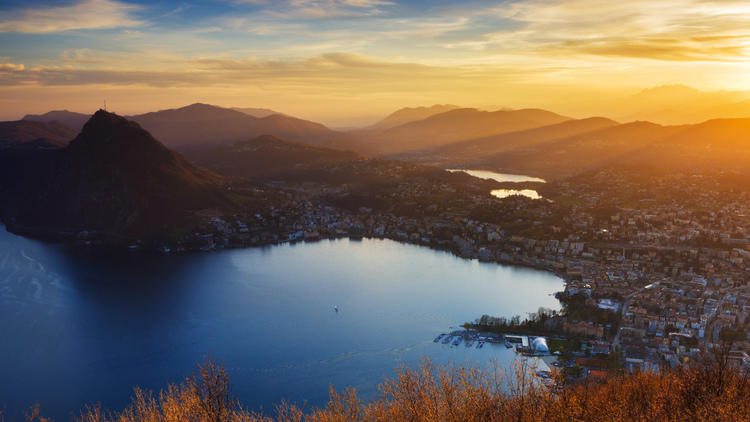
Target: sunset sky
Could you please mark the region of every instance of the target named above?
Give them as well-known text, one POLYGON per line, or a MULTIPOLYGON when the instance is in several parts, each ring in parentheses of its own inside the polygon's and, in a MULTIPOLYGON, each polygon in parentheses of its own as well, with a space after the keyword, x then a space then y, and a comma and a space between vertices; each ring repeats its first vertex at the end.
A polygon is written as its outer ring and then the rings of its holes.
POLYGON ((746 1, 634 0, 619 2, 579 0, 547 1, 422 0, 404 1, 370 0, 209 0, 203 1, 67 0, 63 1, 7 0, 0 4, 0 119, 16 119, 27 113, 65 108, 89 113, 99 107, 105 97, 112 110, 125 114, 179 106, 199 101, 226 106, 266 107, 333 125, 362 124, 398 107, 446 103, 493 108, 535 106, 573 114, 592 113, 599 102, 663 84, 686 84, 702 90, 750 90, 750 6, 746 1))

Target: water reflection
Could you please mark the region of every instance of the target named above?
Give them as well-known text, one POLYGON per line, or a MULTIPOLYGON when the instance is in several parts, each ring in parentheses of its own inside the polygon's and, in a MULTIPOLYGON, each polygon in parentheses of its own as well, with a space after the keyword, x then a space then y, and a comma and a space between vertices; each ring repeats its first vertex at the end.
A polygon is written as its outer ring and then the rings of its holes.
POLYGON ((513 174, 500 173, 484 170, 454 169, 448 169, 445 171, 454 172, 463 172, 478 178, 494 180, 500 182, 537 182, 546 183, 545 179, 530 176, 513 174))
POLYGON ((515 195, 525 196, 532 199, 541 199, 542 197, 537 191, 529 189, 518 190, 510 189, 498 189, 490 191, 492 195, 498 198, 506 198, 515 195))
MULTIPOLYGON (((452 169, 446 169, 450 172, 463 172, 478 178, 493 180, 500 182, 535 182, 546 183, 545 179, 523 175, 500 173, 484 170, 452 169)), ((541 199, 542 197, 537 191, 530 189, 514 190, 516 189, 499 189, 491 191, 492 195, 498 198, 506 198, 510 196, 517 195, 525 196, 532 199, 541 199)))

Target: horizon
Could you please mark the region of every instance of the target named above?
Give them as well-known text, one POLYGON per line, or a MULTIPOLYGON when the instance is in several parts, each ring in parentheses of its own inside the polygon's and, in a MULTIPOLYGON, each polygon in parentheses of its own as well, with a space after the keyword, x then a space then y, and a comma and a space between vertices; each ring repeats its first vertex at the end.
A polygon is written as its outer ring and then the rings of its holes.
POLYGON ((399 108, 447 104, 484 109, 540 107, 576 118, 599 115, 621 120, 632 114, 635 105, 626 104, 632 96, 653 87, 683 85, 705 92, 744 100, 750 97, 750 84, 745 77, 750 67, 750 35, 743 30, 750 8, 733 1, 702 2, 697 0, 634 2, 623 5, 605 5, 587 0, 473 1, 298 0, 290 1, 238 0, 215 2, 80 0, 7 2, 0 6, 0 75, 4 81, 0 89, 0 119, 9 120, 59 109, 84 112, 97 109, 105 99, 119 114, 130 115, 200 102, 228 107, 259 107, 326 124, 331 127, 367 126, 399 108))
MULTIPOLYGON (((144 108, 124 112, 113 108, 103 102, 97 106, 92 106, 91 111, 85 111, 67 108, 52 108, 42 109, 37 112, 18 112, 11 114, 4 118, 0 117, 0 121, 15 121, 29 115, 41 115, 51 112, 68 112, 92 115, 99 110, 104 110, 125 117, 130 117, 155 112, 180 109, 199 104, 231 110, 250 109, 266 110, 279 114, 323 124, 327 127, 334 130, 360 130, 376 124, 397 111, 412 109, 427 108, 444 105, 452 105, 459 109, 473 109, 483 112, 507 111, 529 109, 541 109, 562 115, 572 119, 605 118, 614 120, 621 124, 639 121, 649 121, 667 126, 673 126, 703 123, 710 120, 738 118, 750 118, 750 110, 744 115, 723 115, 694 119, 687 118, 678 122, 664 122, 659 119, 623 118, 615 113, 597 113, 593 110, 590 114, 585 111, 566 113, 555 109, 530 105, 526 107, 511 107, 496 105, 479 106, 444 103, 405 105, 387 110, 380 114, 357 118, 348 117, 341 121, 335 118, 332 122, 305 115, 297 115, 261 105, 228 105, 197 101, 154 109, 144 108)), ((655 90, 676 88, 693 91, 695 95, 730 94, 738 94, 737 92, 725 91, 704 92, 685 85, 676 84, 674 85, 662 85, 643 89, 636 92, 633 96, 655 90)), ((750 99, 750 90, 745 94, 739 94, 750 99)))

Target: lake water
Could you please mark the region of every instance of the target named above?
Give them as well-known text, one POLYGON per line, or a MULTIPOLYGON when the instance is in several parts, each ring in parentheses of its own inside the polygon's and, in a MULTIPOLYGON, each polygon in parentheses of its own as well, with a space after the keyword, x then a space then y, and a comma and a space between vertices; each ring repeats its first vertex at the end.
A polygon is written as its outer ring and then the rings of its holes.
MULTIPOLYGON (((545 179, 522 175, 500 173, 484 170, 448 169, 447 169, 450 172, 464 172, 472 176, 479 178, 493 180, 500 182, 537 182, 546 183, 545 179)), ((540 199, 542 198, 536 190, 526 189, 522 189, 518 190, 514 189, 497 189, 490 191, 492 195, 499 198, 505 198, 514 195, 519 195, 528 197, 532 199, 540 199)))
POLYGON ((226 364, 236 394, 247 407, 269 409, 283 398, 322 407, 327 401, 329 384, 338 389, 356 387, 365 400, 377 397, 376 386, 400 364, 416 366, 424 356, 440 364, 482 364, 494 359, 510 364, 515 354, 501 345, 488 344, 482 349, 432 343, 434 336, 484 314, 511 316, 537 310, 538 306, 560 309, 551 293, 564 289, 561 279, 545 272, 460 259, 448 253, 386 240, 337 240, 186 255, 146 257, 139 255, 95 256, 9 234, 0 226, 0 406, 4 404, 11 419, 36 401, 42 405, 43 413, 61 422, 87 403, 101 402, 106 408, 119 409, 128 403, 133 385, 157 390, 186 376, 206 354, 226 364))

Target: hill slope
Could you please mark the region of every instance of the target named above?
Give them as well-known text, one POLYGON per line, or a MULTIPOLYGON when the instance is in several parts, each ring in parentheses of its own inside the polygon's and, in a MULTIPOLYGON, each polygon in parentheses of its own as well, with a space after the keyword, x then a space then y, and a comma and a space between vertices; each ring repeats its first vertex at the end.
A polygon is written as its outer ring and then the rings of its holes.
POLYGON ((251 140, 238 142, 231 145, 220 146, 213 149, 186 153, 198 164, 228 175, 251 178, 268 177, 318 166, 358 160, 360 156, 352 152, 341 151, 289 142, 270 135, 264 135, 251 140))
POLYGON ((428 107, 410 107, 402 108, 392 113, 368 128, 372 129, 385 129, 424 119, 434 115, 461 108, 458 106, 446 104, 445 105, 438 104, 428 107))
POLYGON ((484 157, 473 161, 469 164, 480 168, 494 169, 533 175, 551 179, 572 175, 594 168, 607 165, 668 137, 680 130, 680 126, 663 126, 648 122, 632 122, 534 145, 484 157))
POLYGON ((411 160, 446 166, 461 166, 501 152, 530 146, 606 128, 618 125, 615 121, 600 117, 594 117, 585 119, 565 121, 561 123, 525 130, 453 143, 430 149, 416 151, 404 154, 403 158, 411 160))
POLYGON ((232 110, 238 111, 251 116, 260 118, 275 114, 283 114, 270 109, 263 108, 245 107, 233 107, 232 110))
POLYGON ((435 147, 450 143, 487 136, 523 130, 562 122, 571 119, 545 110, 533 109, 487 112, 474 109, 458 109, 434 115, 425 119, 382 130, 361 131, 356 133, 359 138, 359 143, 362 147, 371 149, 381 154, 399 153, 412 150, 435 147))
POLYGON ((64 146, 77 135, 77 131, 59 122, 43 122, 23 120, 16 121, 0 122, 0 148, 24 146, 40 146, 45 147, 64 146))
POLYGON ((684 126, 659 142, 654 143, 630 155, 624 157, 617 163, 622 166, 637 167, 646 167, 659 171, 698 172, 704 170, 731 170, 746 171, 750 170, 750 117, 740 119, 716 119, 693 125, 684 126))
POLYGON ((320 124, 279 114, 268 115, 262 118, 254 117, 238 111, 204 104, 197 103, 182 108, 165 110, 130 117, 171 148, 179 149, 196 148, 208 148, 224 144, 228 144, 267 134, 298 142, 324 146, 346 146, 347 135, 333 131, 320 124))

